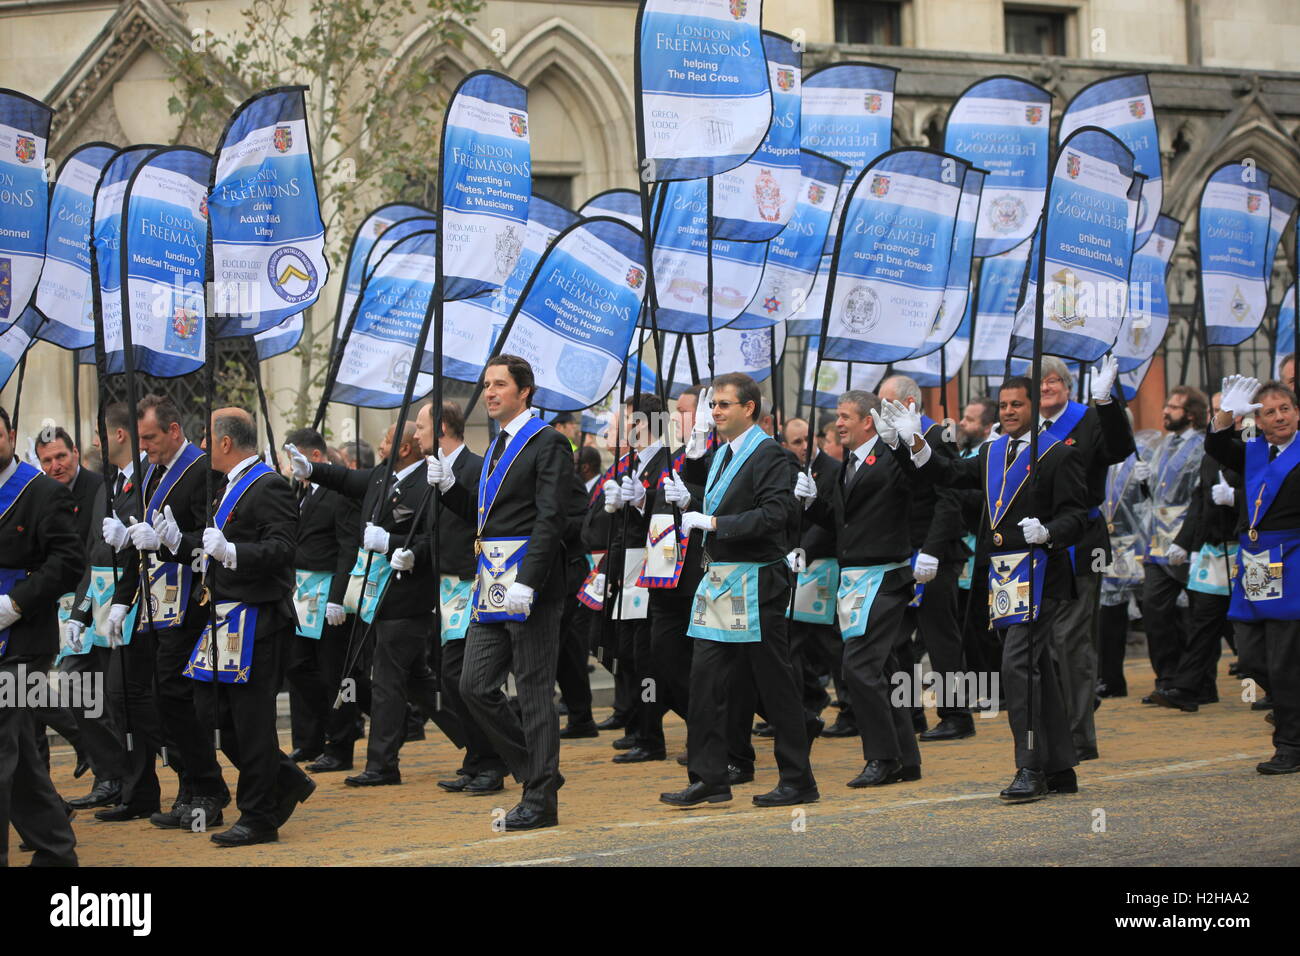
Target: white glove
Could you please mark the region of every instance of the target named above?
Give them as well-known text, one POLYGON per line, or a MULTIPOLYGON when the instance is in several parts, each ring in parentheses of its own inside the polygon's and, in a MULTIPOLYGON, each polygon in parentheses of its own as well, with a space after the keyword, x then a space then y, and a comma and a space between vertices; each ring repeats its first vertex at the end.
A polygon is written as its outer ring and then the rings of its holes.
POLYGON ((899 436, 896 428, 882 416, 879 410, 873 409, 870 414, 875 424, 875 428, 881 439, 884 443, 892 448, 897 446, 899 436))
POLYGON ((403 572, 413 569, 415 562, 414 554, 413 550, 404 548, 398 548, 393 553, 390 560, 391 567, 396 571, 403 572))
POLYGON ((1188 552, 1176 544, 1171 543, 1167 550, 1166 555, 1167 561, 1170 566, 1180 566, 1186 563, 1189 557, 1188 552))
POLYGON ((939 565, 938 559, 921 551, 917 556, 913 572, 914 577, 917 583, 928 583, 936 577, 939 565))
POLYGON ((810 507, 817 497, 816 485, 806 472, 799 471, 793 493, 806 509, 810 507))
POLYGON ((916 436, 923 434, 923 428, 919 410, 905 405, 901 402, 895 400, 882 403, 882 416, 886 423, 892 426, 896 430, 898 438, 910 448, 916 436))
POLYGON ((82 650, 82 636, 86 628, 84 624, 79 621, 73 620, 69 620, 64 623, 63 645, 75 653, 80 653, 82 650))
POLYGON ((790 552, 786 557, 786 561, 791 571, 795 573, 801 573, 807 570, 806 555, 801 547, 790 552))
POLYGON ((1107 354, 1098 366, 1093 368, 1090 383, 1091 398, 1099 404, 1105 404, 1111 401, 1111 393, 1118 374, 1118 363, 1116 357, 1112 354, 1107 354))
POLYGON ((163 546, 174 553, 181 544, 182 534, 172 512, 170 505, 166 505, 161 513, 154 514, 153 526, 159 537, 163 546))
POLYGON ((629 475, 625 475, 619 487, 619 494, 621 502, 625 504, 630 503, 639 509, 643 509, 646 497, 646 489, 640 482, 629 475))
POLYGON ((691 498, 691 493, 677 472, 672 472, 668 481, 663 485, 665 498, 669 504, 679 507, 685 507, 689 505, 691 498))
POLYGON ((427 482, 430 486, 438 488, 440 492, 445 493, 453 487, 456 480, 451 467, 451 463, 447 461, 445 454, 440 451, 437 455, 427 456, 426 477, 427 482))
POLYGON ((126 546, 130 539, 126 526, 115 516, 110 515, 104 518, 102 524, 102 536, 104 541, 116 551, 120 551, 126 546))
POLYGON ((1222 472, 1223 471, 1219 471, 1219 482, 1212 486, 1211 491, 1212 500, 1216 505, 1225 506, 1233 506, 1235 503, 1235 490, 1231 484, 1227 482, 1222 472))
POLYGON ((1261 404, 1252 401, 1261 384, 1256 378, 1233 375, 1223 379, 1222 385, 1221 410, 1234 416, 1247 416, 1261 408, 1261 404))
POLYGON ((711 427, 711 409, 709 404, 713 397, 713 389, 710 387, 700 394, 696 409, 696 414, 691 434, 686 446, 685 453, 686 457, 693 460, 698 460, 706 455, 709 435, 711 427))
POLYGON ((345 621, 347 614, 346 609, 341 605, 333 603, 327 603, 325 611, 326 624, 333 626, 342 625, 345 621))
POLYGON ((682 515, 681 526, 684 533, 688 535, 695 530, 709 531, 713 530, 713 517, 699 512, 687 512, 682 515))
POLYGON ((288 455, 293 477, 302 481, 309 481, 312 471, 312 463, 292 444, 285 444, 284 449, 288 455))
POLYGON ((604 509, 608 513, 613 513, 622 507, 622 501, 619 483, 610 478, 603 484, 602 488, 605 499, 604 509))
POLYGON ((0 631, 10 627, 20 619, 21 615, 15 608, 11 599, 8 595, 0 596, 0 631))
POLYGON ((1133 471, 1134 477, 1140 482, 1147 482, 1150 478, 1152 473, 1149 463, 1143 460, 1139 460, 1135 462, 1133 471))
POLYGON ((534 595, 533 589, 526 585, 516 582, 511 584, 505 596, 505 607, 507 612, 511 614, 527 614, 530 610, 534 595))
POLYGON ((1030 544, 1043 544, 1049 542, 1049 533, 1043 524, 1035 517, 1029 517, 1023 519, 1018 523, 1022 530, 1025 541, 1030 544))
POLYGON ((124 639, 123 626, 129 610, 129 605, 112 604, 107 616, 105 636, 111 648, 123 647, 124 639))
POLYGON ((229 543, 222 532, 214 527, 207 527, 202 532, 203 551, 210 555, 228 569, 233 569, 236 563, 235 546, 229 543))
POLYGON ((156 551, 160 549, 162 544, 158 531, 150 524, 139 522, 132 516, 128 532, 132 545, 139 551, 156 551))
POLYGON ((387 555, 390 543, 389 533, 381 527, 375 525, 368 521, 363 534, 363 549, 387 555))

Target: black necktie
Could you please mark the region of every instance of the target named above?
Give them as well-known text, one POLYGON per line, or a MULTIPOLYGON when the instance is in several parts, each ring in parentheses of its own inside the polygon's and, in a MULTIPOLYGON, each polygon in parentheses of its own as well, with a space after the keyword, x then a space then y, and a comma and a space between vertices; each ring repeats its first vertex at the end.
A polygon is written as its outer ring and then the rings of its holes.
POLYGON ((149 479, 148 486, 146 490, 146 502, 152 498, 160 483, 163 476, 167 469, 165 465, 157 465, 149 479))
POLYGON ((1013 438, 1008 440, 1008 445, 1006 465, 1010 467, 1015 460, 1018 454, 1020 444, 1022 440, 1013 438))
POLYGON ((505 449, 509 442, 510 438, 509 433, 502 429, 494 445, 490 458, 489 469, 489 473, 493 472, 505 449))
POLYGON ((1277 458, 1280 452, 1279 447, 1275 445, 1270 445, 1269 455, 1268 460, 1271 462, 1277 458))
POLYGON ((733 449, 729 442, 725 448, 719 469, 714 480, 719 480, 731 461, 733 456, 733 449))
POLYGON ((121 496, 125 481, 125 476, 123 472, 119 470, 116 475, 114 482, 113 500, 121 496))
POLYGON ((844 471, 844 484, 846 487, 851 484, 856 474, 858 463, 858 458, 856 453, 850 453, 847 464, 844 471))

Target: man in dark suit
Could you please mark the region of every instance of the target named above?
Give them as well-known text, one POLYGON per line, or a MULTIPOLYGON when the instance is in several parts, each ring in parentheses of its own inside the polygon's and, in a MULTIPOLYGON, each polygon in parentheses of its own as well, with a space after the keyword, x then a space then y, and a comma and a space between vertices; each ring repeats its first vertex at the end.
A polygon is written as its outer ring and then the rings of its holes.
POLYGON ((1001 673, 1015 745, 1016 773, 1012 784, 999 794, 1008 803, 1030 802, 1053 792, 1077 793, 1076 757, 1059 685, 1052 665, 1048 640, 1062 601, 1074 594, 1074 577, 1067 551, 1085 532, 1087 513, 1083 460, 1074 448, 1050 433, 1040 436, 1039 460, 1030 467, 1031 381, 1015 377, 1004 380, 998 393, 1002 437, 981 447, 977 458, 954 459, 932 453, 921 434, 920 415, 894 402, 883 407, 884 426, 895 431, 899 442, 898 457, 916 467, 919 477, 948 487, 984 489, 986 514, 977 551, 977 567, 986 555, 998 580, 990 580, 992 625, 1005 631, 1001 673))
MULTIPOLYGON (((690 511, 682 516, 682 532, 701 531, 706 567, 696 594, 689 633, 695 640, 690 687, 689 758, 690 785, 682 791, 661 794, 660 801, 679 807, 731 800, 728 766, 728 711, 753 713, 751 707, 735 708, 733 688, 754 686, 773 730, 781 781, 775 789, 752 799, 758 806, 786 806, 817 801, 819 795, 809 760, 809 736, 790 659, 786 615, 793 580, 787 562, 789 529, 797 519, 792 491, 796 475, 786 452, 757 426, 762 394, 750 376, 734 372, 715 377, 709 402, 720 441, 727 443, 715 452, 700 511, 690 511)), ((694 429, 687 457, 697 461, 705 455, 694 429)))
POLYGON ((840 571, 837 605, 839 628, 844 640, 843 668, 861 735, 865 766, 847 786, 858 788, 919 779, 921 759, 913 727, 913 708, 909 702, 897 707, 891 699, 895 675, 902 673, 905 687, 911 687, 910 631, 904 627, 904 614, 913 592, 911 530, 912 489, 917 484, 908 467, 896 460, 876 431, 881 400, 870 392, 854 390, 841 394, 836 412, 845 462, 829 499, 821 498, 811 477, 801 472, 794 490, 813 521, 836 534, 840 571))
MULTIPOLYGON (((229 803, 229 793, 217 761, 213 736, 203 730, 196 711, 194 682, 183 675, 191 654, 208 619, 208 611, 200 602, 200 588, 192 564, 198 555, 189 553, 168 559, 152 554, 160 548, 157 529, 170 521, 183 534, 201 535, 210 507, 207 496, 210 469, 208 456, 188 441, 181 426, 179 410, 171 399, 149 394, 137 406, 138 441, 149 462, 141 483, 136 483, 136 494, 144 496, 144 518, 128 528, 131 546, 119 555, 126 571, 119 581, 113 603, 128 607, 136 602, 138 589, 145 597, 134 626, 154 634, 156 691, 167 762, 179 774, 179 791, 171 809, 149 817, 156 827, 194 832, 195 810, 209 827, 218 818, 222 807, 229 803), (140 571, 141 552, 149 562, 150 576, 142 585, 140 571)), ((118 517, 105 521, 105 536, 121 537, 122 525, 118 517)), ((222 480, 219 475, 211 475, 214 485, 222 480)))
POLYGON ((91 513, 97 493, 103 485, 103 475, 81 467, 79 450, 69 433, 63 427, 54 427, 40 431, 35 443, 39 465, 46 475, 64 484, 73 495, 78 533, 86 540, 92 528, 92 518, 91 513))
POLYGON ((428 463, 428 480, 439 488, 447 506, 475 525, 478 563, 460 690, 467 707, 524 788, 522 801, 504 817, 505 830, 525 830, 558 824, 558 790, 565 780, 559 771, 559 725, 552 699, 556 670, 562 602, 573 597, 566 590, 564 537, 574 475, 572 453, 567 439, 532 415, 530 406, 536 387, 531 366, 518 356, 498 355, 488 359, 483 374, 483 399, 488 414, 501 428, 485 463, 476 497, 458 483, 451 464, 441 455, 428 463), (502 689, 510 672, 514 675, 520 711, 518 717, 508 704, 502 689))
MULTIPOLYGON (((306 768, 313 773, 352 769, 355 740, 360 739, 360 708, 355 694, 346 694, 339 708, 334 706, 341 682, 351 628, 343 601, 360 540, 362 523, 357 502, 335 491, 310 482, 300 485, 294 561, 298 628, 289 646, 286 676, 289 686, 293 750, 289 756, 296 761, 311 761, 306 768)), ((327 446, 319 431, 302 427, 286 434, 286 444, 303 453, 313 463, 328 463, 327 446)))
MULTIPOLYGON (((15 456, 15 436, 7 411, 0 407, 0 678, 12 686, 27 687, 28 675, 46 672, 59 645, 56 601, 79 582, 85 565, 84 541, 77 535, 72 496, 66 487, 15 456)), ((34 849, 33 865, 77 866, 76 843, 66 810, 50 780, 48 770, 37 749, 34 713, 27 706, 0 706, 0 868, 8 864, 8 834, 11 821, 25 842, 34 849)))
POLYGON ((572 600, 565 599, 561 620, 561 644, 558 656, 556 677, 567 718, 566 726, 560 731, 561 740, 598 737, 599 731, 592 713, 592 694, 588 666, 593 628, 598 627, 599 614, 577 598, 592 568, 581 537, 594 487, 601 475, 601 462, 598 449, 591 446, 581 446, 576 453, 576 479, 573 483, 565 535, 565 544, 568 561, 566 569, 566 591, 572 600))
POLYGON ((1205 441, 1205 453, 1225 468, 1244 475, 1244 507, 1239 513, 1239 573, 1234 583, 1228 618, 1234 621, 1241 674, 1265 685, 1273 702, 1275 756, 1257 765, 1258 773, 1272 775, 1300 773, 1300 516, 1300 444, 1296 440, 1300 414, 1295 393, 1283 383, 1271 382, 1261 387, 1257 380, 1234 375, 1223 381, 1221 408, 1215 415, 1205 441), (1247 441, 1232 428, 1233 417, 1253 414, 1259 431, 1247 441))
POLYGON ((391 476, 383 464, 367 472, 307 461, 301 454, 290 456, 294 477, 312 481, 361 502, 361 518, 367 523, 362 533, 362 547, 373 554, 360 612, 367 623, 374 615, 375 646, 371 690, 371 722, 365 771, 344 781, 349 786, 400 785, 399 752, 405 737, 408 700, 430 716, 439 710, 438 679, 429 664, 427 644, 438 585, 434 577, 429 525, 413 523, 426 492, 420 448, 415 439, 415 423, 407 421, 400 440, 394 438, 395 425, 389 427, 380 448, 380 459, 392 458, 391 476))
MULTIPOLYGON (((445 791, 481 795, 503 790, 506 765, 488 736, 466 706, 460 690, 476 566, 474 525, 440 500, 437 508, 426 509, 430 537, 437 556, 440 603, 440 686, 447 705, 465 734, 465 755, 455 778, 437 782, 445 791)), ((464 444, 464 412, 456 402, 443 402, 439 438, 435 441, 432 405, 423 405, 416 418, 416 438, 424 457, 443 455, 459 483, 475 498, 483 461, 464 444)))
MULTIPOLYGON (((207 557, 203 581, 211 622, 186 667, 186 677, 214 686, 197 688, 194 702, 207 731, 220 729, 222 751, 239 771, 236 804, 241 814, 233 826, 210 837, 218 846, 231 847, 278 841, 278 830, 315 789, 315 783, 279 748, 276 724, 276 697, 282 677, 282 660, 294 633, 293 568, 297 511, 289 484, 258 458, 258 431, 249 412, 235 407, 214 410, 206 444, 214 470, 225 477, 215 502, 210 526, 182 534, 173 522, 159 530, 163 558, 174 561, 197 551, 207 557)), ((209 827, 221 821, 221 810, 204 822, 209 827)))

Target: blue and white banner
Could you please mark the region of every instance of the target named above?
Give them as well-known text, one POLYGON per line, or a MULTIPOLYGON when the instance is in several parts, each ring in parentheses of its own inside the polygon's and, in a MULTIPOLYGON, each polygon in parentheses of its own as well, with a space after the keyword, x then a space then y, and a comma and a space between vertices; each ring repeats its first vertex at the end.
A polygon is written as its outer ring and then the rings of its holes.
POLYGON ((802 175, 794 214, 786 228, 768 243, 768 252, 758 290, 745 311, 731 325, 737 329, 760 328, 785 320, 787 335, 816 335, 820 330, 820 317, 792 319, 796 314, 802 314, 814 284, 833 213, 847 167, 836 161, 803 149, 801 153, 802 175))
POLYGON ((4 224, 0 231, 0 333, 19 319, 30 303, 40 277, 45 256, 49 191, 45 166, 45 157, 52 112, 44 103, 12 90, 0 89, 0 223, 4 224))
POLYGON ((51 199, 44 266, 35 295, 35 305, 49 320, 39 333, 41 339, 69 349, 91 347, 94 341, 93 298, 91 280, 90 240, 96 186, 105 166, 119 149, 107 143, 91 143, 79 147, 65 159, 59 171, 51 199))
POLYGON ((1002 376, 1006 368, 1011 335, 1021 291, 1024 284, 1032 240, 1027 240, 1005 253, 983 259, 980 267, 971 356, 970 371, 971 375, 1002 376))
POLYGON ((606 217, 615 218, 626 222, 639 232, 642 227, 640 196, 637 191, 626 189, 611 189, 593 196, 577 211, 580 218, 606 217))
POLYGON ((492 309, 502 316, 502 321, 509 316, 546 250, 561 232, 578 221, 579 216, 568 208, 535 195, 530 200, 524 243, 513 271, 495 295, 490 298, 492 309))
POLYGON ((964 178, 955 227, 944 296, 934 323, 924 342, 912 357, 917 359, 937 352, 955 335, 967 312, 972 268, 972 250, 985 175, 982 170, 968 169, 964 178))
POLYGON ((941 351, 936 349, 923 357, 893 364, 893 371, 910 376, 920 387, 937 387, 956 378, 965 360, 970 346, 973 302, 969 295, 965 301, 965 309, 954 333, 944 344, 941 351))
POLYGON ((35 339, 46 320, 34 307, 28 307, 19 318, 0 334, 0 391, 4 388, 35 339))
POLYGON ((533 367, 538 387, 533 404, 551 411, 576 411, 599 402, 617 381, 624 366, 640 312, 645 288, 644 245, 641 235, 621 220, 597 219, 580 221, 560 234, 545 253, 512 316, 500 350, 525 358, 533 367))
MULTIPOLYGON (((763 381, 771 375, 771 356, 774 347, 777 363, 781 362, 787 339, 783 321, 775 325, 754 329, 725 328, 714 332, 715 368, 719 374, 726 372, 744 372, 756 381, 763 381)), ((669 376, 668 395, 675 398, 691 385, 707 383, 709 379, 707 334, 678 335, 665 335, 665 356, 677 356, 669 376)), ((701 414, 708 414, 708 409, 701 409, 701 414)))
POLYGON ((1117 137, 1132 153, 1134 169, 1146 177, 1141 197, 1134 248, 1141 249, 1153 230, 1162 207, 1163 183, 1158 127, 1146 74, 1129 74, 1096 81, 1080 90, 1066 107, 1058 132, 1058 143, 1065 143, 1076 130, 1089 126, 1101 128, 1117 137))
POLYGON ((1269 235, 1264 258, 1266 284, 1271 282, 1277 247, 1297 207, 1297 198, 1275 187, 1269 186, 1270 216, 1269 235))
POLYGON ((303 318, 301 312, 288 318, 278 326, 253 336, 258 360, 265 361, 295 349, 300 342, 303 330, 303 318))
POLYGON ((165 379, 198 370, 205 362, 206 306, 205 299, 208 226, 207 188, 212 174, 212 156, 187 146, 154 151, 137 167, 127 185, 120 254, 124 278, 123 307, 128 318, 135 371, 165 379))
MULTIPOLYGON (((1059 151, 1050 185, 1045 218, 1042 352, 1089 363, 1099 360, 1115 343, 1126 311, 1135 226, 1143 178, 1134 171, 1132 153, 1113 134, 1090 126, 1074 132, 1059 151)), ((1028 358, 1033 354, 1039 255, 1031 256, 1025 294, 1012 332, 1012 354, 1028 358)))
POLYGON ((804 364, 801 398, 803 404, 822 409, 835 409, 838 403, 839 396, 851 388, 874 391, 880 384, 889 365, 880 364, 856 363, 823 360, 818 365, 818 351, 819 339, 815 336, 808 339, 808 349, 804 364), (814 390, 814 374, 816 378, 816 387, 814 390))
POLYGON ((1046 196, 1050 157, 1051 93, 1036 84, 1012 76, 995 76, 976 81, 961 94, 949 111, 945 132, 945 152, 966 159, 971 165, 988 171, 975 237, 973 255, 980 258, 995 256, 1014 249, 1030 236, 1040 218, 1046 196))
MULTIPOLYGON (((417 340, 426 316, 436 280, 437 231, 431 230, 407 236, 387 251, 364 283, 352 327, 344 343, 339 368, 330 397, 331 401, 364 407, 393 408, 402 404, 417 340)), ((431 376, 419 375, 412 399, 420 399, 432 389, 431 376)))
POLYGON ((888 152, 864 170, 850 190, 834 256, 823 326, 825 358, 859 362, 888 363, 908 357, 924 342, 934 323, 944 296, 963 181, 968 168, 964 161, 929 150, 907 148, 888 152))
POLYGON ((444 301, 473 297, 501 288, 511 276, 524 245, 532 186, 530 139, 526 87, 498 73, 477 70, 462 80, 450 100, 443 126, 440 160, 440 220, 443 288, 439 292, 444 301))
POLYGON ((1134 370, 1152 356, 1164 338, 1169 323, 1169 303, 1167 293, 1167 279, 1174 251, 1182 226, 1181 222, 1162 215, 1158 219, 1150 237, 1134 257, 1130 277, 1128 307, 1114 351, 1121 372, 1134 370))
POLYGON ((703 179, 730 170, 749 159, 763 141, 772 119, 772 100, 761 32, 762 0, 642 0, 637 17, 634 73, 638 114, 638 143, 643 181, 703 179))
POLYGON ((714 201, 712 235, 720 239, 758 242, 770 240, 782 231, 794 213, 801 176, 800 148, 801 54, 787 37, 764 31, 763 44, 766 53, 773 104, 771 125, 763 142, 751 158, 736 168, 713 176, 714 201))
POLYGON ((267 90, 246 100, 230 118, 219 145, 208 205, 212 232, 213 314, 219 316, 214 331, 219 338, 252 335, 279 325, 287 317, 312 307, 327 281, 329 269, 324 253, 325 240, 306 120, 305 86, 267 90))
POLYGON ((122 280, 120 254, 124 198, 128 181, 135 170, 158 147, 152 146, 136 146, 122 149, 107 164, 95 192, 92 233, 93 289, 97 302, 100 321, 95 333, 102 338, 105 355, 104 373, 117 374, 124 372, 122 326, 122 280))
MULTIPOLYGON (((492 308, 492 297, 483 296, 478 298, 455 300, 443 304, 443 330, 442 373, 445 377, 466 382, 476 383, 480 380, 487 359, 495 353, 495 346, 509 318, 492 308)), ((434 367, 433 338, 429 335, 421 371, 431 374, 434 367)))
POLYGON ((417 217, 434 218, 433 212, 418 206, 401 203, 390 203, 379 207, 370 213, 356 229, 349 247, 343 281, 334 322, 335 337, 341 337, 364 282, 370 252, 391 227, 400 222, 417 217))
POLYGON ((1119 378, 1120 386, 1126 402, 1133 401, 1152 363, 1153 358, 1149 357, 1135 369, 1120 373, 1119 378))
POLYGON ((1293 282, 1285 291, 1279 305, 1273 364, 1273 377, 1280 379, 1282 361, 1288 356, 1293 354, 1295 350, 1296 282, 1293 282))
POLYGON ((1211 345, 1237 345, 1249 338, 1260 325, 1268 306, 1266 257, 1271 221, 1268 172, 1254 165, 1233 162, 1222 165, 1211 174, 1202 190, 1198 218, 1199 259, 1206 341, 1211 345))

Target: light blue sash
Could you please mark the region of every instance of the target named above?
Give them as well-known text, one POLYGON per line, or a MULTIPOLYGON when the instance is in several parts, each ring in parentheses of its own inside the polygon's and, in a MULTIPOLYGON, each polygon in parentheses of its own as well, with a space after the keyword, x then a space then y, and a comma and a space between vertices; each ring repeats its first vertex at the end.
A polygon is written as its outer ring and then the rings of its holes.
POLYGON ((1003 629, 1019 624, 1036 621, 1040 609, 1048 555, 1039 547, 1021 551, 990 553, 989 582, 990 618, 993 629, 1003 629))
POLYGON ((845 567, 841 569, 837 600, 837 612, 842 640, 865 636, 869 621, 870 611, 885 576, 890 571, 908 567, 910 562, 893 562, 884 564, 861 567, 845 567))
POLYGON ((309 571, 300 569, 295 571, 295 582, 294 603, 297 614, 296 634, 302 637, 320 639, 325 625, 325 610, 334 573, 327 571, 309 571))
POLYGON ((756 425, 752 425, 741 438, 738 451, 734 453, 725 470, 721 467, 725 452, 715 452, 708 477, 704 499, 704 512, 713 516, 723 500, 731 482, 739 472, 742 466, 762 442, 772 440, 756 425))
POLYGON ((736 563, 712 563, 704 573, 696 589, 691 619, 687 632, 689 637, 728 643, 752 643, 761 641, 758 589, 758 573, 763 564, 751 562, 736 563))
POLYGON ((465 639, 470 621, 473 586, 473 580, 462 580, 457 576, 443 575, 440 582, 440 597, 441 643, 465 639))

